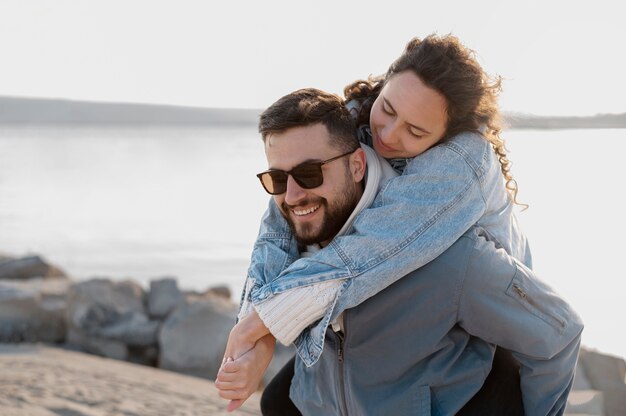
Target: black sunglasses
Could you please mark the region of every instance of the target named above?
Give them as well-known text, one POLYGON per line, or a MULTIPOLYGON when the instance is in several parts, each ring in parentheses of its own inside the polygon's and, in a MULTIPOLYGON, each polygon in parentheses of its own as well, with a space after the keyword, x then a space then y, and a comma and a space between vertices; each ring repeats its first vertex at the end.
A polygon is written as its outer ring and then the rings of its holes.
POLYGON ((279 195, 286 192, 287 186, 288 176, 291 175, 298 185, 305 189, 310 189, 318 187, 323 184, 323 177, 322 166, 333 161, 354 153, 357 149, 351 151, 335 157, 319 162, 306 162, 299 165, 288 171, 273 169, 257 174, 265 190, 272 195, 279 195))

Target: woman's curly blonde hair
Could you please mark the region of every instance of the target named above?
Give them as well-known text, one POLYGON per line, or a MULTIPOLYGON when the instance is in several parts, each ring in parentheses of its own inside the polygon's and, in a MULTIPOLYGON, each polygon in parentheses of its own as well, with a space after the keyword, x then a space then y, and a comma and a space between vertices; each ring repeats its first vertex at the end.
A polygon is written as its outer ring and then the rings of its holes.
POLYGON ((464 131, 478 132, 489 141, 496 153, 510 198, 517 205, 528 206, 517 201, 518 186, 510 171, 511 162, 508 158, 504 140, 500 136, 502 128, 501 117, 497 102, 498 96, 501 90, 501 77, 491 78, 480 66, 473 51, 467 48, 453 35, 438 36, 433 34, 423 39, 413 38, 407 45, 401 56, 393 62, 384 76, 371 77, 366 80, 358 80, 344 88, 345 101, 356 100, 362 104, 357 120, 358 124, 369 124, 369 116, 372 105, 387 80, 394 75, 407 70, 413 71, 425 84, 441 93, 446 98, 447 125, 442 142, 464 131))

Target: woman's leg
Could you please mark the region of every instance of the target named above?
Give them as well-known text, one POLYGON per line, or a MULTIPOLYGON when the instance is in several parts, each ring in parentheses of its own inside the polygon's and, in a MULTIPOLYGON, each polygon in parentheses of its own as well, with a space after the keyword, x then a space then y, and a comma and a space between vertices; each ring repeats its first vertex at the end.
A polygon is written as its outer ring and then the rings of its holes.
POLYGON ((302 416, 289 397, 290 384, 294 374, 295 356, 282 368, 264 389, 261 399, 261 411, 263 416, 302 416))

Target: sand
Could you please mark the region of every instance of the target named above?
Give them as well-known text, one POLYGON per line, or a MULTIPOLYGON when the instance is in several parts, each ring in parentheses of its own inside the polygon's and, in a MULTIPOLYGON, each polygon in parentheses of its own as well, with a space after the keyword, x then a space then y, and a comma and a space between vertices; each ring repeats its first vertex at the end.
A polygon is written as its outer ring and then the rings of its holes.
POLYGON ((161 415, 166 416, 189 415, 260 415, 259 406, 260 393, 255 394, 237 411, 229 413, 225 410, 227 402, 218 396, 216 388, 210 381, 158 369, 42 345, 24 344, 0 344, 0 416, 126 416, 161 415))

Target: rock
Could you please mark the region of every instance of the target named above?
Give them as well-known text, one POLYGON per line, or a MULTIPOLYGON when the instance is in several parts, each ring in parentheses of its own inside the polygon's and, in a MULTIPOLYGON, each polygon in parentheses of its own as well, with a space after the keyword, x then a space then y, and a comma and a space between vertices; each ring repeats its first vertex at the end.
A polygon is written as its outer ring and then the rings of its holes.
POLYGON ((77 349, 81 351, 97 355, 120 360, 127 360, 129 356, 128 348, 124 342, 99 337, 85 333, 78 329, 70 327, 68 331, 67 342, 71 348, 77 349))
POLYGON ((157 343, 157 334, 160 323, 159 321, 151 321, 143 313, 134 313, 124 317, 124 319, 104 327, 97 334, 105 338, 120 341, 131 347, 144 347, 155 346, 157 343))
POLYGON ((221 298, 225 300, 230 300, 231 294, 230 289, 226 286, 215 286, 201 292, 192 290, 188 290, 183 292, 185 298, 190 301, 196 301, 205 299, 209 299, 217 297, 221 298))
POLYGON ((229 287, 225 285, 218 285, 220 286, 215 286, 208 289, 208 292, 212 293, 225 299, 228 300, 231 298, 231 291, 229 287))
POLYGON ((125 319, 130 318, 134 314, 145 314, 143 302, 143 291, 138 284, 130 281, 116 282, 105 279, 93 279, 72 285, 69 290, 67 299, 68 305, 68 322, 70 326, 82 330, 85 334, 99 335, 104 327, 116 324, 125 319))
POLYGON ((585 349, 581 349, 579 357, 579 362, 591 386, 596 390, 604 391, 608 389, 619 388, 623 386, 625 382, 626 372, 626 362, 624 359, 600 353, 596 351, 585 349))
POLYGON ((152 346, 148 347, 128 347, 128 356, 127 361, 134 363, 148 366, 153 367, 157 367, 158 362, 158 358, 159 352, 157 346, 152 346))
POLYGON ((596 390, 572 390, 569 395, 565 413, 568 415, 576 415, 580 414, 587 415, 601 416, 605 415, 603 401, 603 393, 596 390))
POLYGON ((64 342, 66 335, 66 323, 65 319, 66 311, 65 293, 70 284, 68 280, 57 280, 53 281, 42 279, 34 279, 27 281, 0 281, 0 342, 47 342, 51 343, 64 342))
POLYGON ((150 291, 148 297, 148 310, 149 316, 160 319, 165 318, 183 299, 183 294, 178 288, 176 279, 172 278, 165 278, 158 280, 154 280, 150 282, 150 291))
POLYGON ((49 264, 39 256, 34 255, 15 259, 16 258, 4 258, 0 259, 0 279, 27 279, 39 277, 48 278, 67 278, 67 275, 61 270, 55 266, 49 264))
POLYGON ((626 386, 622 385, 623 386, 617 386, 603 390, 604 406, 605 416, 623 416, 626 411, 626 386))
POLYGON ((579 365, 583 370, 589 383, 594 390, 602 392, 603 408, 604 412, 603 415, 610 416, 619 416, 623 415, 626 408, 626 386, 625 382, 626 372, 626 361, 621 358, 582 348, 579 355, 579 365))
POLYGON ((580 360, 577 362, 576 369, 572 389, 573 390, 593 390, 591 384, 587 378, 585 371, 581 364, 580 360))
POLYGON ((235 305, 220 298, 214 296, 208 298, 194 301, 188 299, 174 310, 163 324, 159 336, 159 346, 160 350, 159 367, 170 370, 214 380, 221 363, 230 331, 235 322, 237 309, 235 305))
POLYGON ((72 285, 68 293, 67 318, 71 336, 68 337, 68 342, 84 351, 113 358, 128 359, 129 355, 128 347, 145 347, 156 346, 159 322, 148 320, 143 302, 144 294, 142 289, 137 283, 129 281, 115 282, 104 279, 94 279, 72 285))

